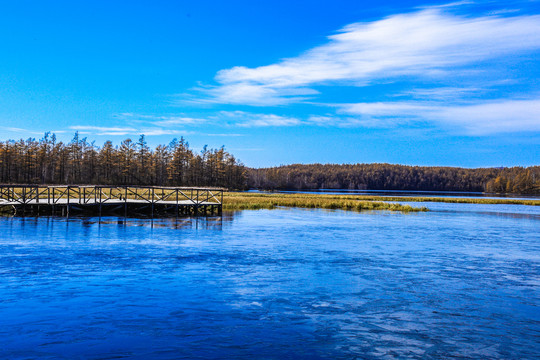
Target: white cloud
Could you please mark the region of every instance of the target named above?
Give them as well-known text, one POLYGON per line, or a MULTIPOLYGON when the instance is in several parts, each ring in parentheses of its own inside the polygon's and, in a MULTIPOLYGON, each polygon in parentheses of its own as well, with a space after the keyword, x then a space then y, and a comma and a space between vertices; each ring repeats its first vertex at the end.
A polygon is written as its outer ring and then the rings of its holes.
POLYGON ((243 127, 261 127, 284 126, 292 126, 301 124, 300 120, 294 117, 287 117, 274 114, 260 114, 241 111, 221 111, 216 115, 212 117, 222 123, 243 127))
POLYGON ((460 7, 464 5, 472 5, 476 2, 472 1, 458 1, 450 3, 437 5, 432 5, 421 7, 420 8, 434 9, 437 8, 439 9, 456 7, 460 7))
POLYGON ((311 86, 334 84, 365 86, 378 79, 394 79, 405 76, 415 76, 425 78, 435 77, 439 78, 461 71, 477 70, 475 66, 486 60, 533 50, 540 48, 540 15, 505 17, 492 16, 476 17, 463 17, 445 13, 440 9, 432 8, 413 13, 394 15, 381 20, 367 23, 356 23, 346 26, 338 33, 329 37, 329 42, 306 52, 297 57, 285 59, 275 64, 253 68, 239 66, 219 71, 216 76, 217 86, 198 89, 207 96, 200 102, 254 105, 278 105, 301 101, 318 93, 311 86))
POLYGON ((463 99, 464 98, 469 98, 482 96, 489 90, 487 85, 485 88, 475 87, 449 87, 427 88, 416 88, 411 90, 403 91, 395 96, 405 96, 418 99, 431 100, 442 100, 447 101, 451 100, 454 101, 463 99))
POLYGON ((453 127, 469 135, 486 135, 498 133, 526 132, 531 131, 540 131, 540 99, 530 99, 526 100, 506 100, 488 101, 478 104, 459 104, 449 105, 441 103, 413 102, 387 102, 363 103, 340 105, 339 112, 360 117, 361 121, 376 125, 384 126, 390 123, 398 123, 420 121, 440 124, 447 127, 453 127))
POLYGON ((27 139, 29 135, 44 135, 45 131, 36 131, 36 129, 27 129, 15 127, 12 127, 0 126, 0 130, 5 132, 12 133, 20 133, 25 135, 22 136, 26 136, 27 139))
POLYGON ((436 114, 435 118, 448 124, 454 124, 464 128, 470 135, 484 135, 496 133, 510 132, 521 132, 540 131, 540 99, 535 99, 531 100, 508 100, 472 105, 447 107, 442 110, 440 114, 436 114))
POLYGON ((27 129, 20 128, 14 127, 10 127, 0 126, 0 129, 5 131, 14 132, 18 132, 27 133, 30 131, 27 129))
POLYGON ((383 122, 379 120, 375 122, 368 118, 360 118, 352 116, 339 116, 328 114, 326 115, 312 115, 308 117, 305 123, 311 125, 325 127, 339 127, 343 128, 360 127, 384 127, 383 122))
POLYGON ((150 122, 155 125, 160 126, 187 125, 200 124, 205 122, 206 120, 201 118, 197 118, 178 115, 157 115, 147 114, 125 113, 115 114, 115 117, 123 120, 136 121, 146 122, 150 122))
POLYGON ((277 88, 271 85, 261 84, 252 84, 245 81, 230 83, 224 83, 220 86, 200 89, 210 97, 199 98, 189 101, 196 103, 216 103, 239 104, 252 105, 256 106, 261 105, 269 106, 282 105, 295 102, 299 102, 308 99, 310 95, 315 95, 319 93, 316 90, 307 88, 281 87, 277 88))
POLYGON ((135 135, 139 135, 143 134, 148 136, 159 135, 184 135, 192 133, 187 131, 166 129, 160 128, 145 128, 123 127, 112 127, 90 126, 70 126, 69 128, 72 130, 78 131, 82 134, 100 135, 117 136, 135 135))

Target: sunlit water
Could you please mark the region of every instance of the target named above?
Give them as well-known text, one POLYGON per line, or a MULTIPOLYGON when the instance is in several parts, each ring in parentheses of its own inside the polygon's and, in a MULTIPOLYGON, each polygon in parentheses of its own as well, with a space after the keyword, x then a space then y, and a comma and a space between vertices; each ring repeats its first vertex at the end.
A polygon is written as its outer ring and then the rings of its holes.
POLYGON ((540 357, 540 210, 538 206, 449 204, 429 203, 432 212, 414 214, 286 209, 240 212, 217 219, 152 220, 33 218, 0 218, 0 359, 191 359, 195 358, 278 359, 475 358, 534 359, 540 357))

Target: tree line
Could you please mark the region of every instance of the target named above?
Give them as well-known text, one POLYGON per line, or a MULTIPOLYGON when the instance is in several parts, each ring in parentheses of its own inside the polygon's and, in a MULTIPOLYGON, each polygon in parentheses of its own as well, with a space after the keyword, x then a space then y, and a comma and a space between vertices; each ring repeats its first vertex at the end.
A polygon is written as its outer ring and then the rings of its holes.
POLYGON ((427 167, 381 164, 299 164, 259 169, 247 168, 223 147, 216 149, 205 147, 198 153, 190 149, 189 144, 184 138, 175 139, 168 144, 150 148, 142 134, 136 142, 128 138, 116 146, 110 141, 106 141, 101 147, 76 134, 70 142, 57 141, 55 134, 47 133, 39 141, 33 138, 0 142, 0 183, 51 184, 153 185, 162 186, 218 186, 233 189, 244 189, 251 188, 268 190, 321 189, 400 190, 445 191, 482 191, 500 193, 540 194, 540 166, 503 168, 481 168, 471 169, 451 167, 427 167))
POLYGON ((342 165, 334 164, 296 164, 284 166, 248 170, 248 184, 249 188, 266 189, 348 189, 371 190, 404 190, 484 192, 535 194, 540 194, 540 166, 503 168, 481 168, 471 169, 451 167, 426 167, 383 164, 346 164, 342 165))
POLYGON ((149 147, 143 134, 136 142, 128 138, 115 147, 111 141, 107 141, 100 147, 75 133, 73 139, 66 143, 57 140, 55 134, 47 133, 40 141, 33 138, 0 142, 0 183, 53 184, 84 184, 129 185, 184 186, 217 186, 235 189, 244 189, 246 185, 247 175, 245 166, 222 147, 218 149, 209 149, 205 146, 201 152, 197 153, 190 149, 187 141, 183 137, 179 140, 175 139, 167 145, 160 145, 154 148, 149 147))

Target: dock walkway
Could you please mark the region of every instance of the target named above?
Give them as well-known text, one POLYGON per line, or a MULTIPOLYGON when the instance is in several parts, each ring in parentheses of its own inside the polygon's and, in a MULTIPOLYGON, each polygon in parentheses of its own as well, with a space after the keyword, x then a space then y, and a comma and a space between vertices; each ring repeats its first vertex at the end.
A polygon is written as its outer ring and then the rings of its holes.
POLYGON ((0 210, 18 215, 57 215, 68 216, 72 214, 93 215, 153 216, 169 216, 174 215, 197 216, 222 215, 223 192, 227 189, 219 188, 132 186, 84 185, 54 186, 30 185, 0 185, 0 210))

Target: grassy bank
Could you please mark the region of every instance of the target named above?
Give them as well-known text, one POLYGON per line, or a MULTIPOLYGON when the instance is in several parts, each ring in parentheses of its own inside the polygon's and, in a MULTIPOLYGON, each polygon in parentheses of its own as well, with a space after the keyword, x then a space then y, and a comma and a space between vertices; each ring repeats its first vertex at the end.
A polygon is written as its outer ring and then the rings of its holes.
POLYGON ((371 196, 367 195, 363 196, 354 196, 351 195, 347 196, 337 196, 339 197, 367 201, 382 201, 415 202, 431 202, 454 203, 481 204, 502 204, 521 205, 540 206, 540 200, 526 199, 528 200, 504 199, 505 198, 497 199, 473 198, 460 198, 438 197, 393 197, 371 196))
POLYGON ((273 209, 276 207, 288 207, 311 208, 335 209, 359 211, 366 210, 383 210, 409 212, 428 211, 427 207, 416 207, 380 201, 372 201, 360 200, 352 198, 329 195, 291 194, 276 194, 254 193, 228 192, 224 194, 223 210, 246 210, 273 209))
POLYGON ((270 197, 296 197, 304 199, 327 199, 342 200, 386 202, 432 202, 455 203, 484 204, 506 204, 521 205, 540 206, 540 200, 530 199, 517 200, 515 199, 508 199, 462 198, 440 197, 407 197, 391 196, 355 195, 340 195, 318 194, 293 193, 289 194, 265 192, 261 193, 252 193, 230 192, 225 194, 225 198, 244 197, 253 197, 257 198, 270 197))

